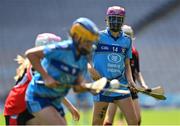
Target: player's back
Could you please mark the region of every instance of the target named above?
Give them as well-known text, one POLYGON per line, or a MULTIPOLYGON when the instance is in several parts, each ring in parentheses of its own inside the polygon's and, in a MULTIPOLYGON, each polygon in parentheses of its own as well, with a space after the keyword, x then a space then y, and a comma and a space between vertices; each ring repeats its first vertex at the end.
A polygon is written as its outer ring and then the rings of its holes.
MULTIPOLYGON (((43 67, 48 73, 48 74, 56 80, 61 84, 71 85, 75 84, 75 81, 81 72, 83 72, 87 70, 86 66, 87 60, 87 59, 85 56, 77 57, 76 51, 73 42, 70 40, 66 40, 55 44, 48 45, 44 47, 44 58, 43 58, 41 63, 43 67)), ((69 90, 69 88, 60 86, 61 87, 53 88, 49 88, 43 84, 38 82, 43 82, 41 75, 36 71, 34 76, 29 87, 28 88, 27 94, 32 97, 31 93, 35 94, 40 97, 48 97, 52 98, 57 97, 57 98, 66 95, 69 90)))

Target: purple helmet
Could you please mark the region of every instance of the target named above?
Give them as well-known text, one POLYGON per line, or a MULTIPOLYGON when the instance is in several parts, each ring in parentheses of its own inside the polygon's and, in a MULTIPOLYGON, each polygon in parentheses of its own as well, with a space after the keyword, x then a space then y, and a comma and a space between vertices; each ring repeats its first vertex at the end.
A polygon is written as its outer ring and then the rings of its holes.
POLYGON ((114 15, 121 16, 125 16, 125 9, 119 6, 111 6, 113 7, 109 7, 107 11, 106 15, 110 16, 114 15))
POLYGON ((120 32, 121 30, 121 26, 123 25, 124 21, 125 13, 125 9, 123 7, 117 6, 111 6, 113 7, 109 7, 107 10, 106 17, 107 24, 111 31, 116 32, 120 32))

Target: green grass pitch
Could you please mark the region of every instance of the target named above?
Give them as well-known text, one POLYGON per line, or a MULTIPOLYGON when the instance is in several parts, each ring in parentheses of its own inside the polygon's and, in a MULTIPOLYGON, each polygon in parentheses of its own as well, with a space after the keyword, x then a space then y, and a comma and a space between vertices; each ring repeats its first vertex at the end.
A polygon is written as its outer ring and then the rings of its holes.
MULTIPOLYGON (((152 126, 159 125, 180 125, 180 108, 178 109, 171 109, 165 108, 167 109, 143 109, 142 112, 142 125, 154 125, 152 126)), ((90 110, 86 111, 81 111, 81 118, 79 122, 73 121, 70 113, 68 112, 67 111, 66 116, 68 124, 69 125, 91 125, 92 117, 92 111, 90 110)), ((0 118, 0 125, 5 125, 4 119, 1 113, 0 118)), ((115 120, 115 124, 118 124, 118 114, 117 112, 115 120)))

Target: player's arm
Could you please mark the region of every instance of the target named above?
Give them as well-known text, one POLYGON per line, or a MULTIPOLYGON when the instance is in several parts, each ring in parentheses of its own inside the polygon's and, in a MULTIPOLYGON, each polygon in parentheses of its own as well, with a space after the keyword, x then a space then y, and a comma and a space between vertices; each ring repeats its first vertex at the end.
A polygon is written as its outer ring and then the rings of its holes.
POLYGON ((43 78, 46 78, 47 74, 48 75, 46 71, 42 68, 40 61, 44 56, 43 52, 43 48, 41 47, 35 47, 37 48, 32 48, 26 51, 25 54, 27 58, 28 58, 32 65, 34 69, 35 69, 41 74, 43 78))
POLYGON ((88 89, 84 86, 83 86, 85 82, 84 78, 81 74, 76 81, 75 83, 77 83, 73 86, 73 90, 77 93, 88 91, 88 89))
POLYGON ((138 81, 139 85, 145 89, 148 89, 148 87, 145 82, 141 72, 137 72, 137 70, 134 74, 137 81, 138 81))
MULTIPOLYGON (((125 60, 125 69, 126 67, 125 71, 126 77, 128 81, 130 88, 133 87, 131 88, 135 87, 135 83, 133 79, 130 65, 130 60, 131 59, 127 58, 125 60)), ((134 90, 133 88, 132 90, 134 90)))
POLYGON ((71 113, 74 120, 77 121, 80 119, 80 114, 76 107, 65 97, 62 99, 62 102, 68 109, 71 113))
POLYGON ((42 77, 44 80, 46 86, 51 87, 57 87, 57 83, 59 83, 53 79, 53 78, 49 76, 47 72, 41 65, 41 60, 44 56, 43 49, 45 47, 41 46, 39 47, 32 48, 26 51, 25 54, 27 58, 28 58, 31 63, 33 68, 40 73, 42 77))
POLYGON ((140 64, 139 60, 140 62, 139 58, 139 54, 140 53, 136 52, 137 54, 135 57, 135 63, 134 61, 135 65, 135 69, 134 73, 133 73, 139 85, 145 89, 148 89, 148 87, 145 82, 142 74, 140 71, 140 64))
POLYGON ((78 81, 76 81, 76 85, 73 86, 74 91, 77 92, 83 92, 88 91, 94 94, 98 93, 101 89, 102 90, 107 82, 107 79, 105 78, 99 78, 101 79, 97 78, 98 79, 93 82, 92 77, 91 79, 89 72, 86 72, 86 75, 83 76, 82 74, 78 79, 78 81))
POLYGON ((97 80, 101 78, 101 75, 94 69, 90 63, 88 63, 88 71, 89 71, 91 76, 93 80, 97 80))
MULTIPOLYGON (((85 80, 83 75, 80 75, 76 81, 77 85, 76 84, 73 88, 75 92, 79 92, 90 91, 85 87, 84 86, 85 82, 86 84, 86 80, 85 80)), ((89 73, 90 71, 91 77, 94 79, 92 80, 97 80, 101 78, 101 77, 95 69, 88 63, 87 66, 89 73)))

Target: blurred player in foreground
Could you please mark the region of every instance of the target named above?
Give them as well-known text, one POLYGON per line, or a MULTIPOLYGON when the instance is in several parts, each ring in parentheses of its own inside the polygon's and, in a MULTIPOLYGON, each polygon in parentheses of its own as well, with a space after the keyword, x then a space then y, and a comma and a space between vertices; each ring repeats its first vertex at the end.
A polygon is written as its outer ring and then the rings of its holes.
MULTIPOLYGON (((148 89, 148 87, 145 82, 143 77, 140 71, 139 54, 137 50, 134 46, 133 44, 132 47, 132 59, 130 61, 131 68, 134 82, 138 82, 142 88, 147 89, 148 89)), ((114 103, 110 103, 108 107, 107 113, 106 116, 104 123, 105 124, 112 125, 113 123, 114 117, 117 109, 117 105, 113 104, 114 103)), ((141 120, 140 107, 138 100, 138 96, 137 93, 131 92, 131 94, 133 101, 136 112, 138 119, 139 125, 141 124, 141 120)), ((131 37, 132 41, 134 41, 135 40, 134 35, 133 29, 129 26, 127 25, 123 25, 122 27, 122 31, 126 34, 131 37)), ((122 116, 119 117, 121 117, 121 121, 123 121, 122 118, 123 120, 122 116)))
MULTIPOLYGON (((34 70, 33 69, 28 59, 26 59, 23 57, 19 55, 18 55, 16 59, 16 60, 20 66, 18 67, 16 71, 16 75, 14 78, 16 82, 16 84, 11 90, 6 100, 4 110, 4 114, 6 121, 6 125, 21 125, 32 124, 30 123, 36 121, 33 115, 29 113, 26 107, 25 98, 25 94, 27 87, 31 80, 33 75, 34 70)), ((36 48, 38 46, 50 44, 56 42, 60 42, 61 40, 61 38, 51 33, 41 33, 43 34, 39 34, 36 39, 35 44, 36 48)), ((68 100, 69 99, 64 98, 63 101, 63 103, 70 111, 71 112, 74 119, 79 120, 80 116, 78 111, 77 110, 68 100)), ((61 115, 64 116, 64 112, 62 107, 61 110, 61 115)))
MULTIPOLYGON (((94 53, 93 58, 93 67, 89 66, 89 70, 92 76, 92 78, 96 80, 101 77, 105 77, 109 80, 118 79, 121 84, 128 85, 133 89, 135 88, 133 88, 135 84, 132 77, 131 73, 130 64, 130 59, 132 56, 131 43, 132 45, 130 37, 125 34, 121 31, 121 28, 124 22, 125 16, 125 9, 119 6, 112 6, 107 9, 106 17, 106 21, 108 28, 103 31, 100 32, 100 39, 98 43, 97 44, 97 48, 94 53)), ((104 120, 105 116, 108 106, 109 103, 115 103, 122 111, 127 121, 128 125, 137 125, 138 123, 135 110, 132 99, 130 94, 122 94, 105 92, 101 92, 97 95, 94 95, 94 105, 93 120, 92 124, 95 125, 103 125, 104 120)), ((126 90, 130 90, 127 88, 123 87, 119 87, 119 89, 126 90)), ((108 83, 106 88, 110 87, 109 83, 108 83)))
POLYGON ((26 55, 33 67, 36 71, 27 89, 26 94, 26 101, 28 109, 39 122, 35 124, 50 125, 66 125, 66 123, 63 119, 61 115, 59 115, 59 109, 60 105, 59 101, 66 95, 71 87, 73 87, 74 91, 80 92, 86 90, 83 85, 84 77, 87 72, 87 66, 88 60, 87 56, 91 53, 93 43, 98 40, 99 36, 98 28, 96 26, 92 21, 87 18, 77 18, 72 25, 69 32, 71 39, 63 41, 57 44, 53 44, 30 49, 26 51, 26 55))

